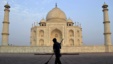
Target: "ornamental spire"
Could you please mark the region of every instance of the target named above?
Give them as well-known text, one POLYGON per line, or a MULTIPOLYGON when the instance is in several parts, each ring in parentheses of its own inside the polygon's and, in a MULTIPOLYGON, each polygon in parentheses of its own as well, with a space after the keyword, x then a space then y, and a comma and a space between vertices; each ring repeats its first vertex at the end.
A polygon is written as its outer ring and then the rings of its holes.
POLYGON ((10 6, 7 1, 7 4, 3 7, 8 8, 10 8, 10 6))
POLYGON ((105 5, 106 5, 105 1, 104 4, 105 5))
POLYGON ((55 5, 56 9, 57 7, 57 2, 55 5))

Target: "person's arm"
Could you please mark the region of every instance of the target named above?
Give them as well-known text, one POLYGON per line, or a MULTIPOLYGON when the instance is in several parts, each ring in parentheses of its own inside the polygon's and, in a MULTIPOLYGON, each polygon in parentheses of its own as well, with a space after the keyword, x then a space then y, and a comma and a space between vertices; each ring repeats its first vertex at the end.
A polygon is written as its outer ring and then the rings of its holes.
POLYGON ((61 50, 61 47, 63 39, 62 39, 60 43, 59 42, 59 47, 61 50))
POLYGON ((60 43, 61 46, 63 40, 63 38, 60 43))

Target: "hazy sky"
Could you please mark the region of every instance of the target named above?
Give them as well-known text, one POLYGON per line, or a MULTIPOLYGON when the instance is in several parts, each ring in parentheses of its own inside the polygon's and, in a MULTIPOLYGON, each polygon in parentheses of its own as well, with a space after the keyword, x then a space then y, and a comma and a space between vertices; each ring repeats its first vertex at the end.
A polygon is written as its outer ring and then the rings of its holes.
MULTIPOLYGON (((67 18, 71 18, 73 21, 74 22, 78 22, 82 24, 82 28, 83 40, 84 45, 103 45, 104 43, 104 38, 103 31, 104 33, 103 21, 103 17, 102 6, 104 3, 105 1, 109 6, 109 18, 111 23, 110 26, 111 24, 112 42, 113 44, 113 0, 5 0, 0 0, 0 34, 2 31, 2 24, 4 16, 4 6, 7 2, 8 1, 9 5, 11 6, 10 11, 10 26, 9 44, 18 45, 30 45, 30 30, 34 22, 40 22, 40 21, 42 18, 46 18, 47 13, 52 9, 55 7, 55 3, 57 3, 59 8, 64 11, 67 16, 67 18)), ((2 35, 0 35, 0 45, 1 43, 2 35)))

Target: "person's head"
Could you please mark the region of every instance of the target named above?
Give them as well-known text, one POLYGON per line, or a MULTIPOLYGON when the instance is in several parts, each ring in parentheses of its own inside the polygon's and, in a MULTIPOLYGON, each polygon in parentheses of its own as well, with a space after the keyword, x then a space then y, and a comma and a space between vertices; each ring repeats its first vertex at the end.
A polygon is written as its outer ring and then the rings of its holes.
POLYGON ((53 38, 53 42, 56 43, 57 41, 57 39, 55 38, 53 38))

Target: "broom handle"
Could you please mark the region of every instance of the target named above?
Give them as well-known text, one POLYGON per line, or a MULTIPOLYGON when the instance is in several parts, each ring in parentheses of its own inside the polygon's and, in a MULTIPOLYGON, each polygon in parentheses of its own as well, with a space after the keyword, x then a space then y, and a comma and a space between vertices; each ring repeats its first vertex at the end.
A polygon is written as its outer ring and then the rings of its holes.
POLYGON ((53 53, 49 60, 51 59, 54 54, 55 53, 53 53))
POLYGON ((60 43, 61 45, 63 40, 63 38, 60 43))

